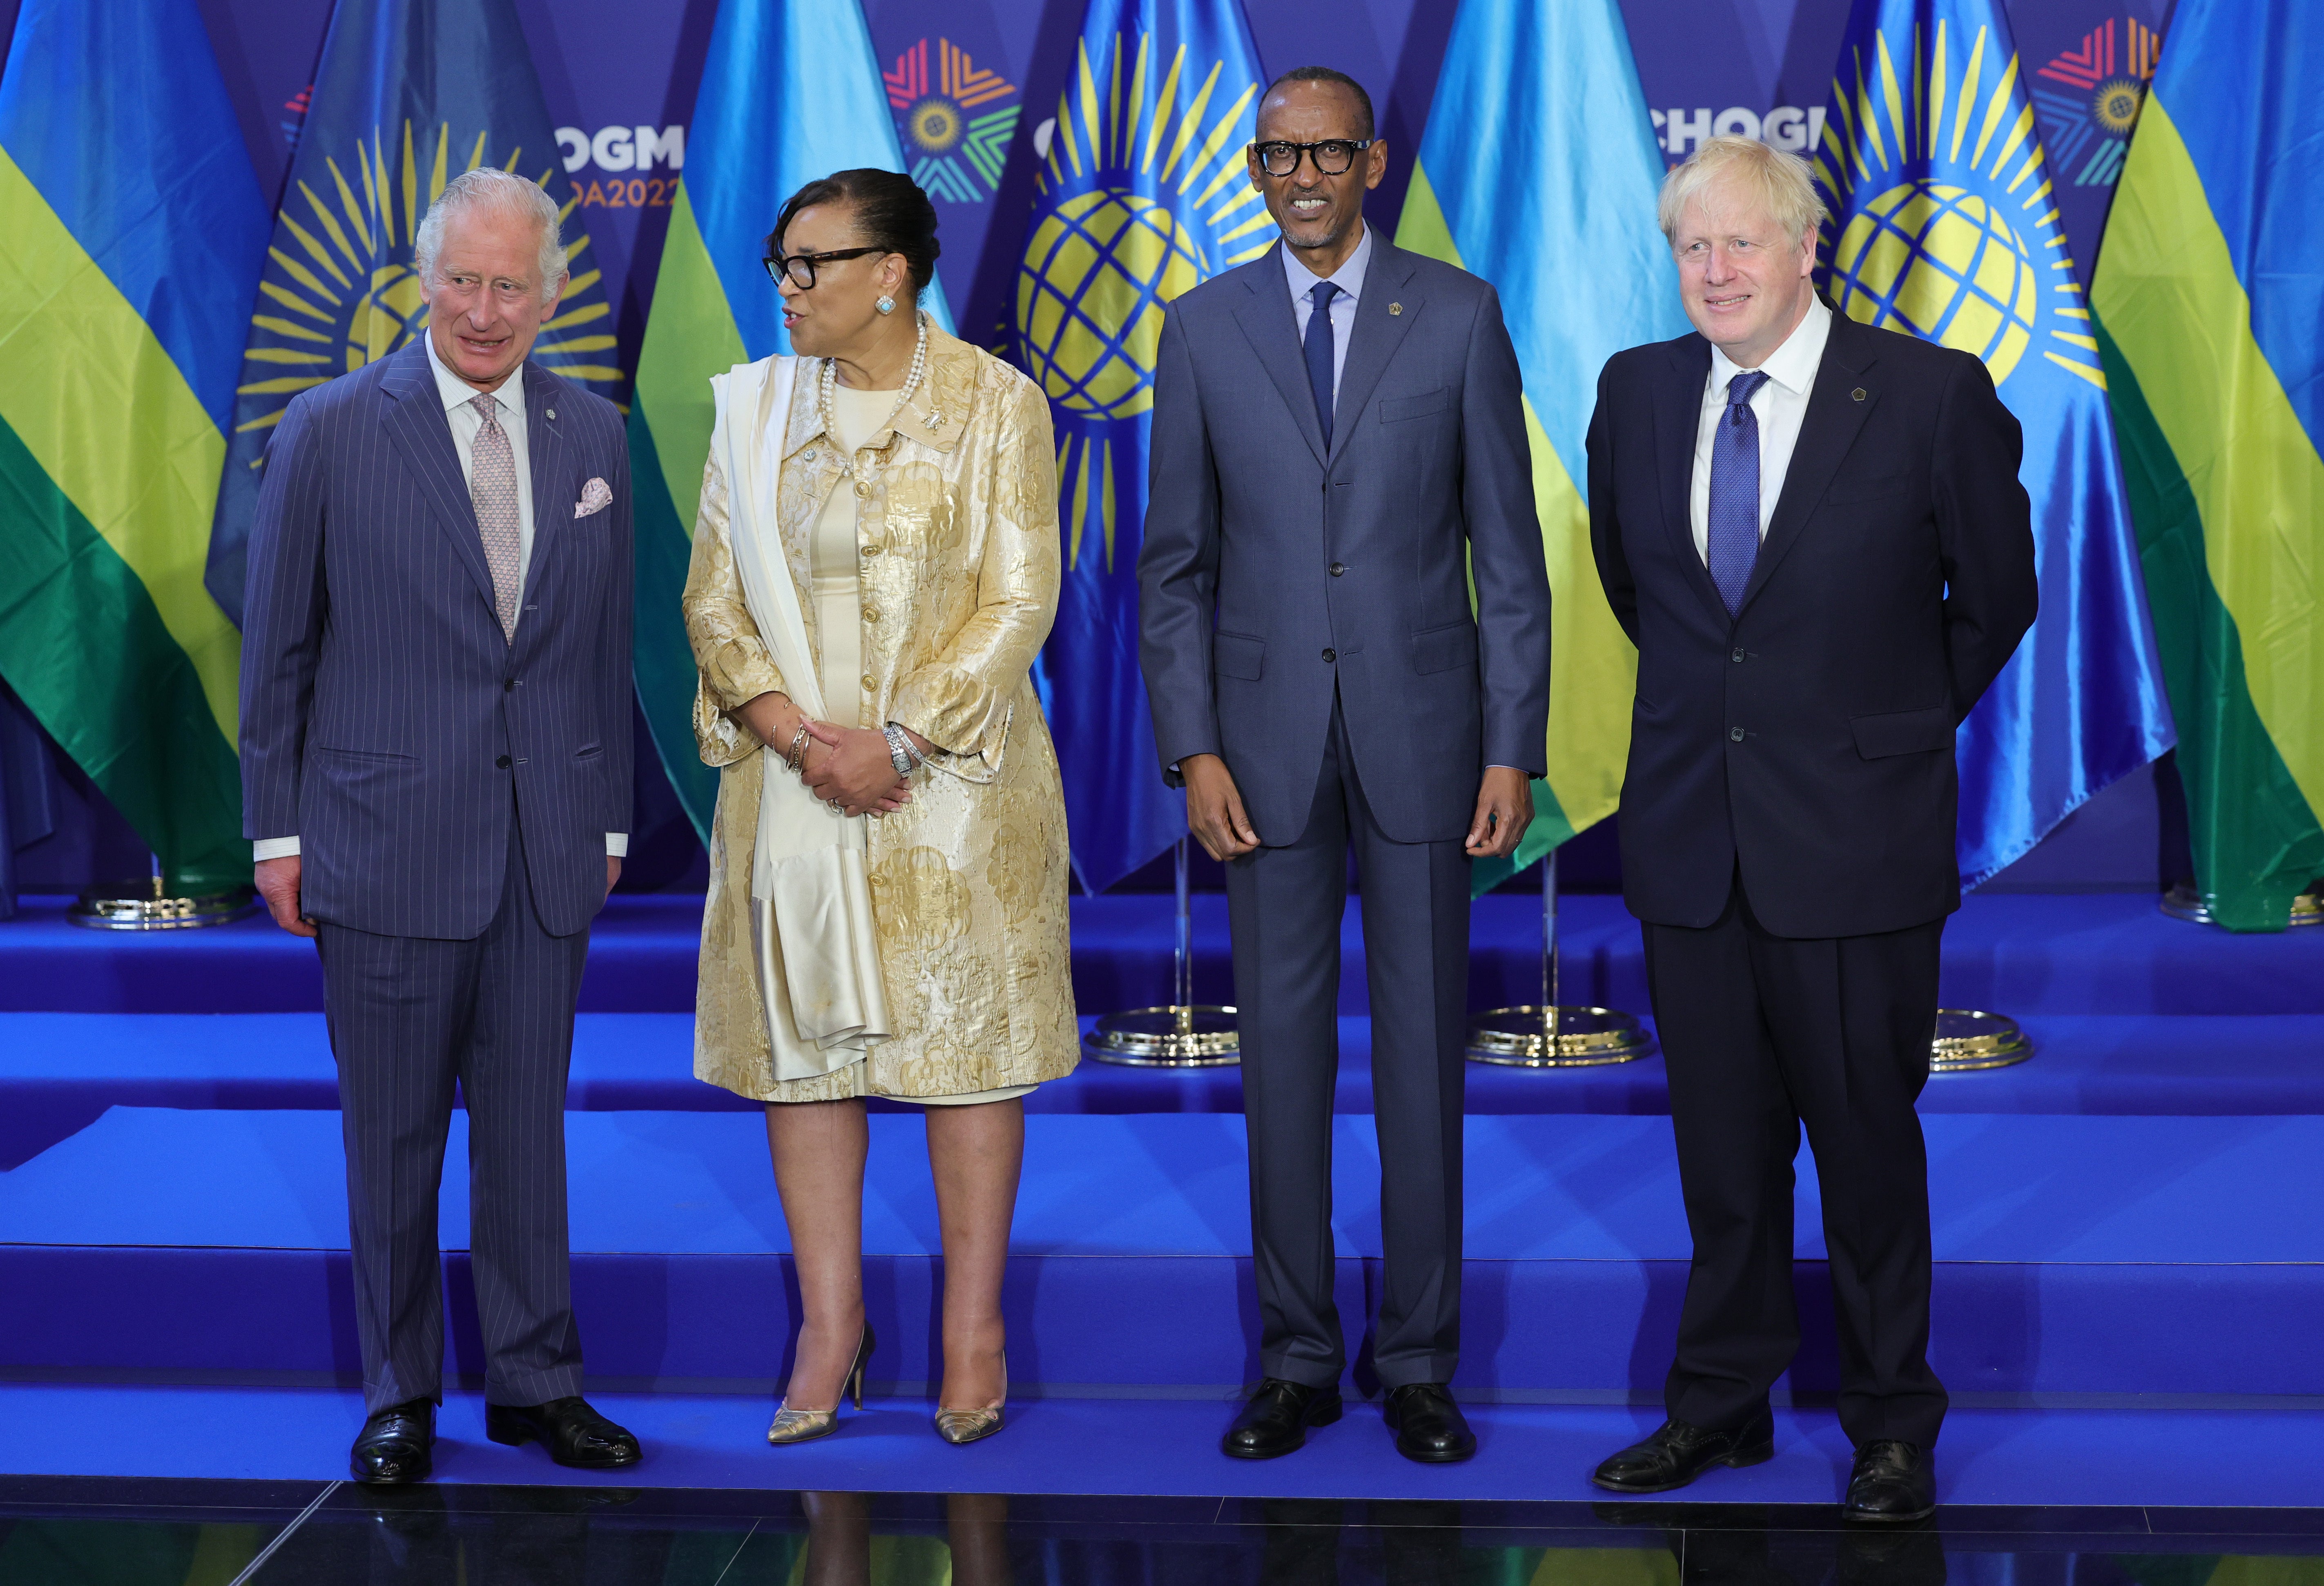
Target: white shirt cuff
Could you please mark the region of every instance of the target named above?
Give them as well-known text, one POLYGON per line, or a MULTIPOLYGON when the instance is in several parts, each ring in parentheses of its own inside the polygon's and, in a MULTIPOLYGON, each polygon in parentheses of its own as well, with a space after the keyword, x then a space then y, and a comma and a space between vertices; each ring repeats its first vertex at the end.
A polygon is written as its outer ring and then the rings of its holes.
POLYGON ((606 835, 606 854, 611 857, 626 857, 628 839, 628 834, 608 832, 606 835))
POLYGON ((253 844, 254 863, 280 858, 299 856, 300 853, 300 839, 295 835, 255 840, 253 844))

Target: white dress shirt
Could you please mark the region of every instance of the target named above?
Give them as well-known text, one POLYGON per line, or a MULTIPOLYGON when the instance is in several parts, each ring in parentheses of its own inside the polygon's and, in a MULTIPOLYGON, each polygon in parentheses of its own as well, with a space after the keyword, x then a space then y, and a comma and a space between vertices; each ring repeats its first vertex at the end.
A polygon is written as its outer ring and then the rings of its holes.
MULTIPOLYGON (((1759 367, 1768 377, 1748 401, 1758 426, 1758 530, 1763 542, 1784 482, 1828 337, 1831 309, 1812 298, 1806 316, 1785 340, 1759 367)), ((1715 346, 1699 420, 1697 444, 1690 494, 1690 521, 1695 549, 1708 566, 1708 509, 1713 447, 1719 424, 1728 406, 1728 383, 1743 370, 1715 346)))
POLYGON ((1303 346, 1313 311, 1312 290, 1326 278, 1340 289, 1329 306, 1333 340, 1333 395, 1336 418, 1340 378, 1347 358, 1357 303, 1362 289, 1372 249, 1372 233, 1359 218, 1362 232, 1355 250, 1330 277, 1318 276, 1300 262, 1296 251, 1286 244, 1281 250, 1294 309, 1296 328, 1303 346))
MULTIPOLYGON (((526 410, 523 392, 523 367, 521 364, 493 394, 498 420, 510 443, 516 478, 520 533, 520 592, 528 575, 535 536, 526 410)), ((484 420, 473 404, 480 392, 454 373, 441 359, 431 335, 423 327, 421 339, 442 400, 465 482, 473 485, 474 447, 484 420)), ((294 835, 257 840, 254 844, 254 862, 300 854, 300 838, 294 835)), ((626 856, 627 834, 607 833, 607 854, 617 857, 626 856)))

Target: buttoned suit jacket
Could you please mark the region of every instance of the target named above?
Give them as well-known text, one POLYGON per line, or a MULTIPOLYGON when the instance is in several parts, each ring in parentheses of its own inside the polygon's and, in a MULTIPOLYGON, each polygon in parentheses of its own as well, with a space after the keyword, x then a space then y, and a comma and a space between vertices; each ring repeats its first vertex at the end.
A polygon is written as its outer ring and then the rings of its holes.
POLYGON ((1690 492, 1711 347, 1699 334, 1624 351, 1604 366, 1587 446, 1592 549, 1613 613, 1640 650, 1629 754, 1619 808, 1625 898, 1633 914, 1652 924, 1706 927, 1721 915, 1738 870, 1753 914, 1775 936, 1805 938, 1868 935, 1929 923, 1958 908, 1956 728, 1999 673, 2035 615, 2037 589, 2028 497, 2018 480, 2022 432, 1978 357, 1835 316, 1792 458, 1738 613, 1730 617, 1692 539, 1690 492))
POLYGON ((374 934, 471 939, 488 927, 501 900, 511 818, 518 817, 535 911, 544 930, 561 936, 584 928, 603 905, 606 834, 631 828, 632 499, 622 420, 612 404, 529 361, 523 377, 535 530, 514 641, 505 641, 470 495, 425 346, 418 342, 293 400, 271 442, 253 535, 240 693, 245 835, 300 837, 302 907, 309 917, 374 934), (610 487, 611 503, 586 517, 574 513, 591 478, 610 487))
POLYGON ((1331 445, 1323 438, 1279 248, 1194 288, 1169 304, 1159 336, 1147 516, 1139 563, 1141 658, 1164 777, 1177 786, 1176 762, 1200 752, 1222 756, 1263 844, 1288 845, 1305 829, 1337 693, 1367 803, 1387 835, 1401 843, 1457 839, 1467 832, 1486 763, 1544 771, 1550 663, 1550 594, 1534 498, 1518 368, 1493 288, 1462 270, 1392 246, 1376 234, 1338 387, 1331 445))

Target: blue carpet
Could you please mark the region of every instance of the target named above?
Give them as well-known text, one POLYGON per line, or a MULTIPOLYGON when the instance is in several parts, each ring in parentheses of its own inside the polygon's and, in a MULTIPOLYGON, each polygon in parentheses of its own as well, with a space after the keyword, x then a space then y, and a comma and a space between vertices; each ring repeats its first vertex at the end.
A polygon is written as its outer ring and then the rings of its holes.
MULTIPOLYGON (((1934 1363, 1956 1390, 1974 1394, 2324 1394, 2324 1223, 2315 1216, 2314 1163, 2324 1152, 2324 1120, 1949 1116, 1929 1120, 1938 1269, 1934 1363)), ((343 1174, 335 1113, 122 1110, 0 1179, 0 1329, 12 1367, 58 1372, 290 1374, 343 1379, 355 1362, 346 1297, 343 1174)), ((1233 1115, 1045 1116, 1032 1120, 1008 1296, 1018 1381, 1063 1392, 1107 1386, 1213 1393, 1257 1376, 1241 1121, 1233 1115)), ((1536 1116, 1471 1119, 1463 1388, 1486 1396, 1652 1393, 1666 1363, 1689 1251, 1666 1122, 1659 1119, 1536 1116)), ((784 1231, 756 1120, 715 1113, 578 1113, 568 1116, 576 1300, 594 1369, 605 1378, 669 1386, 779 1378, 795 1307, 784 1231)), ((864 1222, 869 1304, 886 1343, 874 1379, 912 1384, 934 1375, 935 1204, 919 1126, 908 1117, 875 1118, 864 1222)), ((1378 1283, 1378 1160, 1371 1129, 1350 1117, 1333 1142, 1341 1306, 1355 1326, 1378 1283)), ((1801 1158, 1797 1249, 1806 1340, 1794 1385, 1820 1390, 1835 1379, 1812 1161, 1801 1158)), ((453 1361, 479 1369, 462 1258, 452 1258, 453 1361)), ((456 1167, 445 1184, 443 1243, 466 1245, 466 1185, 456 1167)))
MULTIPOLYGON (((1049 1399, 1015 1402, 1001 1434, 964 1449, 942 1444, 929 1429, 924 1400, 876 1399, 829 1439, 776 1451, 763 1443, 769 1397, 631 1395, 592 1390, 592 1401, 640 1433, 648 1458, 631 1471, 600 1475, 558 1469, 536 1447, 503 1448, 483 1438, 481 1400, 456 1394, 441 1414, 434 1473, 443 1482, 568 1486, 1238 1497, 1607 1501, 1585 1479, 1595 1461, 1653 1426, 1659 1412, 1642 1407, 1472 1406, 1480 1453, 1464 1465, 1421 1468, 1397 1456, 1371 1406, 1359 1405, 1296 1455, 1261 1463, 1225 1459, 1215 1445, 1230 1408, 1221 1402, 1049 1399)), ((1952 1505, 2270 1507, 2312 1506, 2324 1451, 2324 1417, 2212 1411, 1954 1411, 1937 1451, 1940 1499, 1952 1505)), ((362 1419, 358 1396, 322 1390, 163 1388, 0 1385, 0 1422, 11 1429, 10 1469, 18 1474, 318 1480, 345 1477, 346 1448, 362 1419)), ((1688 1489, 1647 1503, 1834 1504, 1844 1483, 1850 1451, 1829 1412, 1778 1411, 1775 1459, 1751 1470, 1714 1472, 1688 1489)))
MULTIPOLYGON (((2324 929, 2246 937, 2165 918, 2146 895, 1972 895, 1945 932, 1943 994, 1948 1005, 1997 1009, 2015 1014, 2324 1014, 2324 929)), ((201 931, 131 935, 79 930, 64 922, 63 899, 32 898, 0 931, 0 1011, 252 1012, 319 1010, 322 987, 311 946, 257 917, 201 931)), ((693 1006, 700 899, 676 895, 614 898, 595 927, 581 1005, 587 1012, 687 1011, 693 1006)), ((1074 972, 1079 1005, 1092 1014, 1167 1000, 1172 936, 1168 898, 1125 895, 1073 899, 1074 972)), ((1561 900, 1565 999, 1644 1010, 1646 1000, 1637 928, 1615 897, 1575 896, 1561 900)), ((1538 900, 1496 894, 1475 905, 1471 997, 1474 1008, 1538 1000, 1540 981, 1538 900)), ((1195 906, 1197 996, 1231 1001, 1223 898, 1204 894, 1195 906)), ((1352 908, 1343 935, 1342 1013, 1367 1012, 1361 941, 1352 908)))

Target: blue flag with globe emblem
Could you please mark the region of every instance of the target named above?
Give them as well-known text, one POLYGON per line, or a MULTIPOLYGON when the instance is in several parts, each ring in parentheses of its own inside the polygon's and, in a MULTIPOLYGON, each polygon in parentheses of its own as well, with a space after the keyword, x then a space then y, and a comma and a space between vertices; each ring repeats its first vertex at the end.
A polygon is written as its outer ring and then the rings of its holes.
POLYGON ((1236 0, 1091 0, 1057 114, 1039 148, 1036 200, 1014 297, 1013 341, 1019 363, 1049 396, 1056 440, 1065 569, 1056 622, 1042 659, 1043 693, 1062 763, 1074 871, 1087 890, 1102 891, 1185 834, 1183 798, 1161 782, 1139 664, 1137 563, 1144 515, 1155 364, 1164 304, 1210 276, 1262 255, 1277 232, 1244 163, 1265 79, 1236 0))
POLYGON ((1978 354, 2025 434, 2021 478, 2031 497, 2040 586, 2040 614, 2012 659, 1956 735, 1961 793, 1957 845, 1965 888, 1975 886, 2024 854, 2090 796, 2169 749, 2174 741, 2122 479, 2091 315, 2068 250, 2053 187, 2006 14, 1996 0, 1857 0, 1849 17, 1813 172, 1836 220, 1820 243, 1820 280, 1835 307, 1856 319, 1978 354))
MULTIPOLYGON (((427 309, 412 262, 417 223, 452 177, 488 163, 538 180, 569 219, 576 202, 513 0, 338 0, 333 9, 251 319, 208 558, 207 587, 238 624, 242 614, 246 549, 269 438, 292 396, 401 348, 425 326, 427 309)), ((567 228, 570 282, 530 356, 603 395, 615 396, 621 383, 611 311, 584 235, 567 228)))

